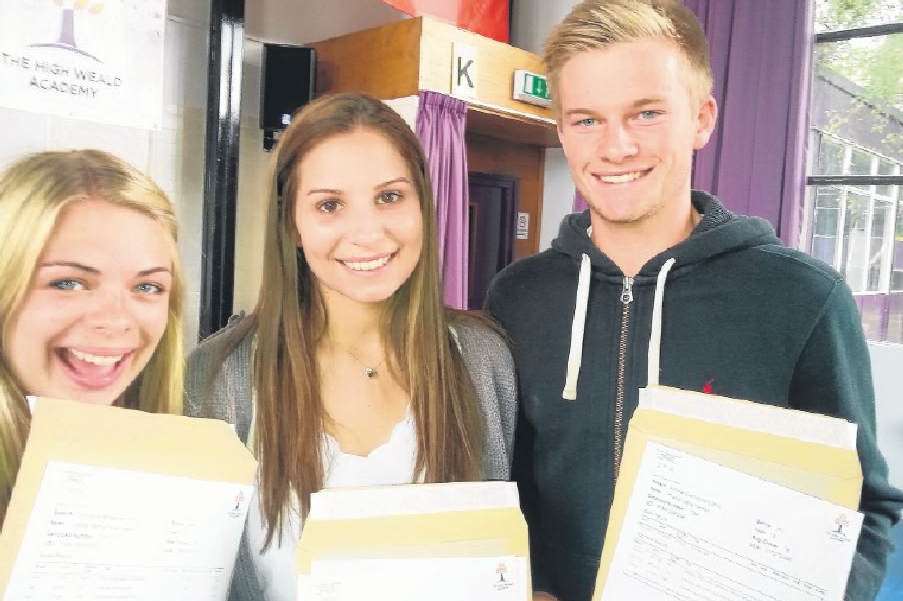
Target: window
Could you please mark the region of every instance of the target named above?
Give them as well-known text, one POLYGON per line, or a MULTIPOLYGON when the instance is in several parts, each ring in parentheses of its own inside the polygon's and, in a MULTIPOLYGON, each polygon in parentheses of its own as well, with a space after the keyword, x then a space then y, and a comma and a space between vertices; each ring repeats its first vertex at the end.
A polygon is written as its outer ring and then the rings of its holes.
MULTIPOLYGON (((879 293, 894 290, 892 273, 903 273, 903 263, 897 261, 896 270, 892 269, 894 262, 897 215, 900 211, 899 192, 903 186, 873 183, 852 179, 849 184, 817 185, 810 188, 814 213, 809 251, 818 258, 833 266, 844 275, 854 292, 870 292, 879 293)), ((894 176, 900 175, 900 163, 825 132, 814 130, 817 164, 815 175, 894 176)))
POLYGON ((857 299, 869 339, 903 343, 903 154, 903 82, 898 65, 903 64, 903 8, 898 0, 816 0, 815 48, 807 186, 806 217, 802 242, 806 251, 836 268, 845 278, 857 299))

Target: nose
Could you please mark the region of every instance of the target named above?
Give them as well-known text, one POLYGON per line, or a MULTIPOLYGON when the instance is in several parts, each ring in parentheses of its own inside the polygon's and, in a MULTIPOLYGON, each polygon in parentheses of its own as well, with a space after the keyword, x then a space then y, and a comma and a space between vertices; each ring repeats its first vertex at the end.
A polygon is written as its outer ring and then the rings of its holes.
POLYGON ((97 290, 94 299, 95 303, 87 318, 88 325, 97 332, 110 336, 131 332, 134 326, 134 319, 128 307, 127 291, 105 290, 97 290))
POLYGON ((359 246, 366 246, 382 239, 384 230, 382 218, 372 201, 354 204, 352 210, 348 211, 347 219, 348 229, 348 240, 352 243, 359 246))
POLYGON ((615 163, 620 163, 627 159, 634 157, 638 154, 638 145, 631 134, 623 124, 617 123, 609 123, 605 128, 599 140, 598 154, 600 158, 608 162, 615 163))

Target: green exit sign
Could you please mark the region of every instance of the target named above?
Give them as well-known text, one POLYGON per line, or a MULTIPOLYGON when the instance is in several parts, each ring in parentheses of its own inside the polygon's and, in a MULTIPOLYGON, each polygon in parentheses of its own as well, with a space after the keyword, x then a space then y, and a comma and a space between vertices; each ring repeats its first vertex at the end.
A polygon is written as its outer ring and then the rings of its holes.
POLYGON ((524 70, 516 70, 514 73, 514 80, 513 99, 541 106, 549 106, 551 103, 550 91, 548 81, 544 76, 524 70))
POLYGON ((544 77, 528 73, 524 79, 524 92, 543 99, 550 100, 547 78, 544 77))

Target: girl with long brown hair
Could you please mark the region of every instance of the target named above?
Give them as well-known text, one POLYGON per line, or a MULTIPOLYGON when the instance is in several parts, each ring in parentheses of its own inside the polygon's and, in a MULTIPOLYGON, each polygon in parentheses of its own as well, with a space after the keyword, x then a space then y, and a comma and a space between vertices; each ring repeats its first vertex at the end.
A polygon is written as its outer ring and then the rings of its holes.
POLYGON ((217 417, 231 422, 259 459, 259 510, 252 509, 233 581, 232 599, 295 599, 294 553, 312 492, 333 486, 502 479, 509 478, 516 401, 512 359, 501 337, 484 323, 442 306, 434 209, 423 153, 413 133, 399 115, 379 101, 362 95, 345 94, 321 98, 302 110, 280 140, 276 153, 263 260, 263 279, 256 310, 204 342, 190 358, 185 410, 191 415, 217 417))

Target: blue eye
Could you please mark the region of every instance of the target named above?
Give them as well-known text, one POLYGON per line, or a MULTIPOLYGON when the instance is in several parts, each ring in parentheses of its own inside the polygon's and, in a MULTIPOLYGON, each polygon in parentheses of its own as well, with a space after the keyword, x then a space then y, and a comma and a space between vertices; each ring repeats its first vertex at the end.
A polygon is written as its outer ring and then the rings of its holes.
POLYGON ((86 288, 83 283, 73 279, 59 279, 50 281, 49 286, 56 289, 66 291, 82 290, 86 288))
POLYGON ((596 124, 596 118, 585 118, 578 120, 573 124, 580 127, 589 127, 596 124))
POLYGON ((317 210, 323 213, 327 214, 331 214, 336 212, 340 207, 339 201, 333 199, 330 199, 319 202, 316 206, 317 210))
POLYGON ((400 201, 403 197, 401 193, 397 191, 385 191, 380 193, 376 201, 381 204, 392 204, 400 201))
POLYGON ((139 292, 144 294, 157 295, 161 294, 166 290, 160 285, 155 283, 149 282, 143 282, 136 285, 135 290, 139 292))
POLYGON ((662 111, 650 110, 640 112, 638 116, 639 116, 640 120, 647 121, 654 120, 662 114, 662 111))

